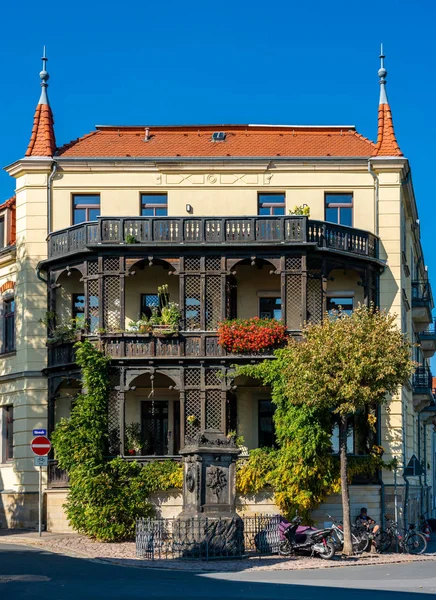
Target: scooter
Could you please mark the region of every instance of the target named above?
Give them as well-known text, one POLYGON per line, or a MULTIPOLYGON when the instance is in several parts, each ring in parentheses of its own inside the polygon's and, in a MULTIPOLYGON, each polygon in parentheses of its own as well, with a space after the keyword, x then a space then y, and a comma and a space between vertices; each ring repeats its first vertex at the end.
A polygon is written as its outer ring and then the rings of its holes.
POLYGON ((279 546, 279 554, 283 556, 289 556, 296 553, 310 553, 311 556, 318 554, 321 559, 332 559, 335 553, 335 546, 332 537, 332 528, 323 529, 319 530, 308 528, 302 533, 297 534, 297 530, 301 524, 302 520, 301 516, 296 516, 282 533, 285 539, 279 546))

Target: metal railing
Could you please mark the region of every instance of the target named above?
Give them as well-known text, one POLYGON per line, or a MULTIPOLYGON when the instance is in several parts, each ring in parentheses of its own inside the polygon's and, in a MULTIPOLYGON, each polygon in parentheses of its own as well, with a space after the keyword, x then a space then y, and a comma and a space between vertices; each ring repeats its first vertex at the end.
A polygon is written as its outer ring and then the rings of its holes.
POLYGON ((279 525, 282 519, 279 515, 256 515, 251 516, 227 518, 223 517, 212 518, 208 517, 180 518, 163 519, 163 518, 138 519, 136 526, 136 553, 138 557, 151 560, 174 559, 197 559, 206 560, 220 558, 240 558, 247 554, 267 555, 278 553, 281 537, 279 525))
POLYGON ((414 391, 423 390, 433 390, 432 379, 432 373, 429 367, 423 366, 418 366, 415 371, 412 378, 413 385, 414 391))
POLYGON ((421 306, 432 302, 432 295, 430 282, 427 280, 416 280, 412 282, 412 301, 413 305, 417 306, 421 306))
POLYGON ((140 245, 155 246, 208 244, 212 245, 231 244, 287 244, 292 245, 313 244, 321 248, 325 248, 373 258, 378 258, 378 238, 366 231, 298 216, 280 216, 276 217, 111 217, 98 217, 97 222, 86 222, 52 233, 48 237, 48 259, 61 257, 87 250, 98 245, 140 245))

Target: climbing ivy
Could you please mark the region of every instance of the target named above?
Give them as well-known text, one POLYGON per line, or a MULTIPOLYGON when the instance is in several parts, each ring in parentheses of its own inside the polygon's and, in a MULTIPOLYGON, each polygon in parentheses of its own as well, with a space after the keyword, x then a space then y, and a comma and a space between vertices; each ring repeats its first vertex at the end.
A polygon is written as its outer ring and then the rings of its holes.
POLYGON ((303 341, 290 340, 288 346, 274 351, 275 361, 267 360, 255 365, 236 366, 236 374, 254 378, 271 387, 272 400, 276 407, 274 418, 278 448, 273 455, 268 451, 252 454, 247 463, 239 469, 238 488, 246 493, 257 491, 263 484, 273 486, 276 502, 284 513, 291 517, 297 510, 309 521, 311 511, 318 507, 331 493, 348 490, 347 484, 357 475, 371 475, 381 468, 390 468, 391 464, 382 461, 383 448, 372 446, 366 456, 347 459, 341 473, 338 457, 332 454, 331 438, 334 421, 340 417, 347 424, 348 414, 368 420, 364 428, 374 428, 376 417, 369 409, 374 404, 382 404, 389 393, 393 393, 412 371, 414 365, 410 359, 410 345, 395 326, 394 317, 370 307, 358 306, 350 317, 338 313, 334 319, 328 317, 322 324, 303 327, 303 341))
POLYGON ((70 487, 65 506, 67 517, 73 529, 99 541, 119 541, 133 538, 136 518, 151 516, 155 510, 149 500, 150 493, 182 486, 181 465, 168 461, 143 466, 134 461, 126 461, 120 457, 107 461, 108 431, 109 360, 87 340, 76 344, 76 360, 81 369, 85 392, 77 397, 69 418, 59 422, 52 436, 55 455, 60 467, 68 472, 70 487))

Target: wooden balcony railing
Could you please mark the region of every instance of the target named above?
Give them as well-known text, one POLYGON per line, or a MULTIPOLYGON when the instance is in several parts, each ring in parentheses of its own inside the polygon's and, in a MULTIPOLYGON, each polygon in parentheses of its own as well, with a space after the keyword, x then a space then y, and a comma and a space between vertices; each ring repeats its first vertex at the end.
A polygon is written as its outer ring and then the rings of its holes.
MULTIPOLYGON (((99 344, 103 352, 108 356, 114 359, 152 359, 156 358, 167 359, 180 357, 205 358, 220 358, 229 357, 233 359, 267 357, 272 356, 272 352, 266 351, 249 354, 228 354, 218 343, 218 337, 216 332, 181 332, 170 337, 156 337, 149 334, 125 333, 107 333, 100 335, 88 335, 82 336, 99 344)), ((48 366, 52 368, 74 363, 75 357, 73 346, 74 342, 48 346, 48 366)))
POLYGON ((372 258, 378 258, 378 238, 367 231, 320 221, 316 221, 300 216, 266 217, 99 217, 97 222, 88 222, 70 227, 50 234, 48 238, 48 259, 58 258, 66 256, 102 245, 154 246, 187 245, 265 245, 278 244, 293 245, 312 244, 320 247, 372 258))
POLYGON ((63 488, 68 487, 69 481, 68 476, 65 470, 59 468, 57 460, 50 459, 48 463, 47 475, 48 477, 48 488, 63 488))

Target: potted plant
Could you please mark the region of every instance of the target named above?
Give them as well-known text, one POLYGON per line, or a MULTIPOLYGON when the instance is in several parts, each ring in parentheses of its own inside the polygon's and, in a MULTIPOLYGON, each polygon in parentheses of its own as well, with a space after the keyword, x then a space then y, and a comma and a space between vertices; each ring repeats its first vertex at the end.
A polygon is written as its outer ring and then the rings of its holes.
POLYGON ((54 345, 63 343, 72 342, 79 340, 81 335, 85 332, 84 323, 84 319, 71 319, 66 322, 55 326, 57 315, 51 311, 46 313, 45 317, 39 320, 39 322, 47 327, 48 332, 47 345, 54 345))
POLYGON ((305 216, 310 217, 310 207, 306 204, 305 204, 298 206, 299 205, 294 206, 294 210, 289 210, 289 214, 293 216, 305 216))
POLYGON ((142 450, 142 445, 141 426, 139 422, 133 422, 126 425, 125 428, 125 445, 127 454, 134 455, 140 455, 142 450))
POLYGON ((126 244, 134 244, 138 243, 136 238, 133 234, 129 233, 125 236, 125 240, 126 244))
POLYGON ((168 284, 163 284, 162 286, 158 286, 158 289, 159 307, 161 309, 169 304, 169 288, 168 284))
POLYGON ((144 315, 137 321, 133 321, 129 322, 127 330, 129 332, 135 333, 146 334, 150 333, 152 329, 152 325, 149 319, 144 315))
POLYGON ((153 334, 156 336, 162 335, 166 336, 171 335, 178 332, 181 315, 178 304, 173 302, 167 302, 169 303, 162 307, 161 312, 158 323, 153 324, 153 334))

